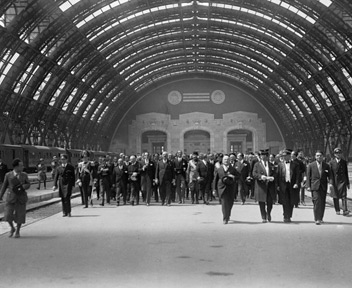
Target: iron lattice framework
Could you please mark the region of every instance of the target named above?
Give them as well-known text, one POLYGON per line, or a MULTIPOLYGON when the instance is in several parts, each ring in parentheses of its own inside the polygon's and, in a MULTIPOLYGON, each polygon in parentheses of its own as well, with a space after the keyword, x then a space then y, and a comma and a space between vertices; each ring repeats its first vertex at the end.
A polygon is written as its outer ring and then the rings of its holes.
POLYGON ((210 1, 170 0, 2 0, 0 6, 0 43, 1 143, 9 135, 11 143, 22 143, 65 146, 83 148, 107 149, 116 126, 123 119, 125 112, 141 97, 156 87, 168 82, 193 77, 217 79, 237 86, 252 95, 268 109, 284 133, 286 143, 309 152, 319 148, 328 151, 337 145, 347 148, 351 146, 352 122, 352 2, 348 0, 214 0, 210 1))

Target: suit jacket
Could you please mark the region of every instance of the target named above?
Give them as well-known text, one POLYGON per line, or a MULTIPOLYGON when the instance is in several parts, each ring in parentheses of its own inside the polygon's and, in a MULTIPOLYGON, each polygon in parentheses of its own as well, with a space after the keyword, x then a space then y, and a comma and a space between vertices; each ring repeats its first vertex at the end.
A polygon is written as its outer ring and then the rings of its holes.
POLYGON ((139 186, 140 182, 140 177, 141 167, 142 169, 140 162, 137 161, 134 163, 131 162, 128 166, 128 181, 131 183, 138 184, 139 186), (135 181, 132 176, 133 173, 135 173, 137 174, 136 179, 135 181))
POLYGON ((204 164, 203 160, 199 160, 196 167, 196 170, 198 174, 198 176, 202 178, 202 183, 205 185, 211 181, 211 172, 209 168, 209 163, 204 164))
POLYGON ((165 181, 170 182, 174 179, 174 165, 172 161, 168 159, 165 164, 161 159, 157 164, 157 166, 155 175, 155 179, 158 179, 159 185, 162 185, 165 181))
POLYGON ((154 176, 155 178, 156 165, 154 161, 150 160, 149 160, 147 164, 144 158, 140 162, 142 167, 141 170, 141 185, 142 191, 147 191, 148 186, 148 184, 150 189, 152 187, 154 176))
POLYGON ((271 196, 274 203, 275 201, 276 203, 277 195, 276 191, 275 174, 275 169, 274 165, 269 162, 268 161, 269 169, 269 175, 267 175, 267 173, 264 166, 261 161, 257 161, 254 165, 253 170, 253 177, 255 180, 254 194, 256 201, 261 202, 267 202, 267 196, 269 192, 271 196), (271 182, 267 181, 261 180, 261 175, 269 176, 274 177, 274 181, 271 182))
POLYGON ((234 192, 235 182, 239 177, 239 173, 233 166, 229 166, 227 172, 225 172, 223 164, 216 170, 216 174, 215 174, 213 187, 217 187, 217 192, 218 190, 219 197, 221 197, 223 193, 231 193, 232 197, 234 197, 234 192), (223 177, 224 177, 229 174, 231 174, 235 177, 234 181, 232 185, 227 185, 222 181, 223 177))
POLYGON ((67 163, 66 168, 61 165, 56 168, 54 179, 54 186, 57 186, 57 183, 59 183, 59 191, 60 197, 66 197, 72 194, 72 189, 75 185, 75 170, 73 166, 71 164, 67 163))
POLYGON ((246 161, 244 160, 242 163, 239 161, 236 162, 235 165, 236 170, 238 171, 240 175, 239 180, 240 182, 245 183, 246 179, 250 174, 250 164, 246 161))
POLYGON ((19 195, 15 193, 13 189, 18 183, 18 181, 20 182, 22 186, 25 190, 29 189, 30 185, 30 184, 27 173, 23 172, 20 172, 18 178, 15 176, 14 171, 10 171, 12 172, 9 172, 5 175, 4 182, 1 188, 0 195, 0 199, 2 199, 4 194, 8 188, 8 191, 7 196, 5 201, 10 204, 14 204, 17 202, 21 204, 25 204, 28 200, 28 198, 27 193, 23 193, 19 195))
POLYGON ((299 195, 298 188, 301 182, 301 179, 300 174, 301 176, 300 166, 298 162, 294 161, 290 161, 290 183, 286 183, 286 165, 285 161, 278 163, 277 174, 277 184, 279 188, 279 204, 290 204, 285 202, 286 197, 285 196, 287 185, 289 185, 289 190, 291 202, 291 204, 295 205, 299 203, 299 195), (296 183, 298 187, 294 189, 293 187, 296 183))
POLYGON ((188 165, 187 161, 183 158, 182 157, 180 162, 178 159, 178 157, 175 157, 174 162, 175 176, 179 174, 184 175, 182 176, 186 177, 186 173, 188 165))
POLYGON ((321 187, 326 194, 327 190, 328 179, 330 176, 330 168, 328 164, 324 162, 322 162, 322 171, 321 175, 320 175, 317 164, 317 161, 314 161, 307 166, 307 178, 306 187, 311 189, 309 190, 313 191, 317 191, 321 187))
POLYGON ((330 161, 331 174, 331 182, 333 186, 334 189, 330 193, 333 198, 345 198, 347 195, 347 187, 349 187, 349 182, 348 167, 347 163, 344 159, 340 159, 338 163, 336 159, 334 159, 330 161))
POLYGON ((120 185, 125 185, 126 182, 127 184, 128 174, 128 169, 126 165, 124 164, 123 164, 121 169, 119 166, 115 166, 113 172, 113 180, 112 184, 116 185, 116 187, 120 185))

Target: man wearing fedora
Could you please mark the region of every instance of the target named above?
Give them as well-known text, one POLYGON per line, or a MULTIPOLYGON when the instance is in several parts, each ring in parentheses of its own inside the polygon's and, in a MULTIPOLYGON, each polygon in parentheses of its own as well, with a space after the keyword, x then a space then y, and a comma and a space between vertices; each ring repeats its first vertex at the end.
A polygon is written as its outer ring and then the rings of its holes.
POLYGON ((253 172, 253 177, 255 180, 255 185, 254 192, 255 200, 258 201, 260 209, 263 224, 267 222, 267 221, 271 222, 271 213, 273 205, 276 201, 277 197, 275 179, 275 168, 273 164, 268 161, 268 157, 269 153, 268 149, 264 150, 260 150, 260 160, 254 165, 253 172))
POLYGON ((334 148, 334 158, 330 162, 331 174, 331 178, 332 188, 330 192, 330 196, 333 197, 334 205, 335 210, 337 215, 340 215, 340 211, 339 200, 340 198, 342 201, 342 205, 343 215, 346 216, 350 213, 347 208, 347 191, 350 187, 347 164, 346 160, 342 159, 342 150, 339 148, 334 148))

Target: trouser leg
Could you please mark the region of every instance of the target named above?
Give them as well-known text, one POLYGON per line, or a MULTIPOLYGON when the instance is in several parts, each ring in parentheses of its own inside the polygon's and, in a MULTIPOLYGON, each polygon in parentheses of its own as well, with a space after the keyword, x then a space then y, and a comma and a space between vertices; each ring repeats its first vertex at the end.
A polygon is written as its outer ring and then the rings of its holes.
POLYGON ((258 202, 259 204, 261 216, 263 220, 266 220, 267 216, 267 214, 265 206, 265 202, 260 201, 258 202))
POLYGON ((337 198, 333 198, 334 206, 336 212, 340 212, 339 199, 337 198))

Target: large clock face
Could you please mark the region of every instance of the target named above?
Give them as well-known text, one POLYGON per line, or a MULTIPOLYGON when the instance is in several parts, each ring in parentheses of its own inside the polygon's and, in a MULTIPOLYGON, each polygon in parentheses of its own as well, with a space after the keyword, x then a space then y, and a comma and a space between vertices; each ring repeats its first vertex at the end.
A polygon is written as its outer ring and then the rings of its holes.
POLYGON ((168 100, 171 104, 175 105, 179 104, 182 100, 182 96, 180 92, 176 91, 171 91, 168 95, 168 100))
POLYGON ((225 99, 225 95, 223 91, 219 90, 216 90, 212 92, 211 97, 212 101, 216 104, 220 104, 223 103, 225 99))

